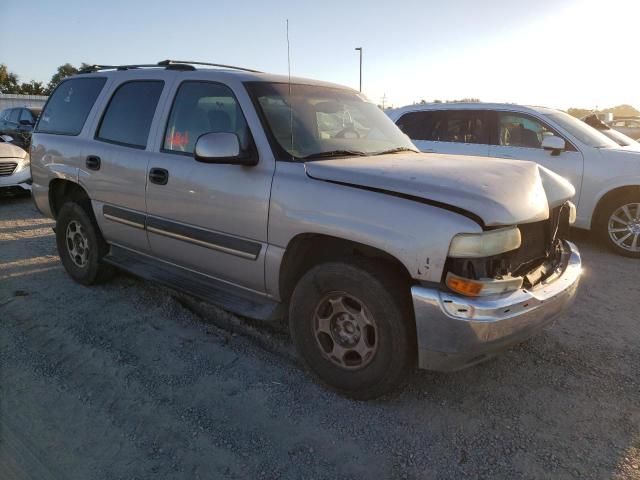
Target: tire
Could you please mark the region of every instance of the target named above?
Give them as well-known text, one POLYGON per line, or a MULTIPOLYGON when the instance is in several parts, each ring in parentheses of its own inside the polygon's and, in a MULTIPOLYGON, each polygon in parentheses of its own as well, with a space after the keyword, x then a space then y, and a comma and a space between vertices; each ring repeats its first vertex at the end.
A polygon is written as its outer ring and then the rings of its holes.
POLYGON ((408 284, 391 268, 383 263, 362 258, 345 261, 332 261, 315 266, 302 276, 295 288, 290 301, 289 326, 294 345, 310 371, 320 382, 343 395, 360 400, 373 399, 397 389, 414 368, 416 355, 415 328, 408 284), (363 354, 357 353, 357 350, 374 349, 363 354), (364 317, 372 322, 363 326, 364 317), (319 331, 321 323, 325 331, 319 331))
POLYGON ((109 249, 100 232, 92 213, 78 203, 72 202, 67 202, 61 208, 56 221, 56 241, 59 255, 67 273, 77 282, 84 285, 92 285, 108 280, 113 274, 113 267, 102 263, 102 259, 109 249), (74 243, 77 238, 79 243, 74 243))
POLYGON ((608 246, 610 250, 620 255, 632 258, 640 258, 640 188, 635 191, 622 193, 607 200, 601 208, 596 228, 598 236, 608 246))

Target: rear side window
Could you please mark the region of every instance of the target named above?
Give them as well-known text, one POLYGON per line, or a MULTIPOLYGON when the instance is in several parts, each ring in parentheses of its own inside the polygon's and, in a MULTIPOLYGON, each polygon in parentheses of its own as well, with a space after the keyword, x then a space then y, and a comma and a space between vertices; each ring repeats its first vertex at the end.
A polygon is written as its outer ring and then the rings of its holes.
POLYGON ((435 111, 424 111, 420 112, 411 112, 404 115, 396 122, 398 126, 411 140, 424 140, 431 141, 436 140, 436 134, 438 127, 441 123, 442 113, 435 111))
POLYGON ((114 93, 105 111, 96 136, 100 140, 136 148, 144 149, 147 144, 150 128, 163 87, 164 81, 148 81, 133 81, 122 84, 114 93))
POLYGON ((106 78, 74 78, 62 82, 53 93, 47 103, 40 117, 36 132, 66 135, 78 135, 82 129, 89 113, 105 83, 106 78))

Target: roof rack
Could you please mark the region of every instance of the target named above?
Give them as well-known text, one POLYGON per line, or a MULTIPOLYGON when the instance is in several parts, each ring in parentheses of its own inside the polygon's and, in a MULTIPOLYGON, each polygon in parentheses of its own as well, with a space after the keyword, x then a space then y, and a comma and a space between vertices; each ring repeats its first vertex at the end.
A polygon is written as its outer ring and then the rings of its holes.
POLYGON ((261 73, 260 71, 252 69, 229 65, 194 61, 182 61, 167 59, 154 64, 111 65, 90 65, 78 71, 78 73, 91 73, 106 70, 116 70, 120 71, 144 68, 153 68, 164 67, 168 70, 185 70, 190 71, 195 70, 194 65, 199 65, 243 71, 255 73, 261 73))
POLYGON ((263 73, 257 70, 247 68, 235 66, 222 64, 192 61, 172 60, 169 59, 158 62, 158 66, 166 66, 168 67, 172 65, 197 65, 210 66, 220 68, 232 69, 237 70, 250 72, 255 73, 263 73))

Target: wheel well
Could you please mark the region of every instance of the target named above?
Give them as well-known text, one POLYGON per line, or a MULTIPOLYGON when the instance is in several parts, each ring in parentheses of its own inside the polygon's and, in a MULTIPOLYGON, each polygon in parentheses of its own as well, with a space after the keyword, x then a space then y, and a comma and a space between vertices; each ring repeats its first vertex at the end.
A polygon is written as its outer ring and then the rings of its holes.
POLYGON ((635 194, 640 197, 640 186, 632 186, 619 187, 608 192, 600 199, 594 211, 594 215, 592 217, 591 228, 595 228, 599 223, 604 209, 611 200, 622 197, 635 194))
POLYGON ((320 263, 352 256, 364 257, 377 259, 388 264, 390 268, 407 280, 407 284, 411 281, 411 277, 405 266, 393 256, 379 249, 360 243, 326 235, 316 234, 300 234, 292 239, 287 246, 281 265, 279 279, 279 286, 280 296, 283 301, 288 301, 298 281, 309 269, 320 263))
POLYGON ((90 200, 86 191, 78 184, 69 180, 55 179, 49 184, 49 199, 51 211, 55 219, 56 218, 63 204, 70 200, 81 205, 90 209, 90 200))

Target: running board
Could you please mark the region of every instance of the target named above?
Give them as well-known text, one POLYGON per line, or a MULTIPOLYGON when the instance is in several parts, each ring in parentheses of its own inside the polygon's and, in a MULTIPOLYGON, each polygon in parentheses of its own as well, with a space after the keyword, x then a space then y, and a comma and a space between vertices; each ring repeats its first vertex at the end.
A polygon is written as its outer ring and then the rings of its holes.
POLYGON ((111 246, 110 254, 104 257, 104 262, 126 271, 136 276, 152 281, 193 296, 238 315, 258 320, 272 321, 282 318, 282 304, 269 298, 195 272, 181 268, 139 253, 117 246, 111 246))

